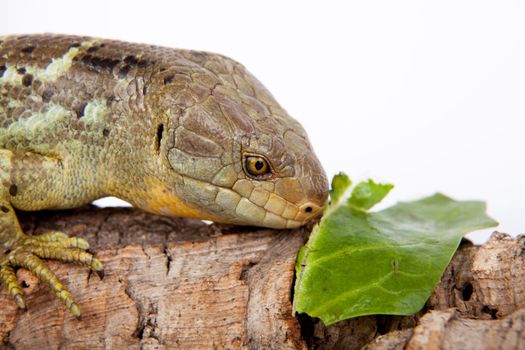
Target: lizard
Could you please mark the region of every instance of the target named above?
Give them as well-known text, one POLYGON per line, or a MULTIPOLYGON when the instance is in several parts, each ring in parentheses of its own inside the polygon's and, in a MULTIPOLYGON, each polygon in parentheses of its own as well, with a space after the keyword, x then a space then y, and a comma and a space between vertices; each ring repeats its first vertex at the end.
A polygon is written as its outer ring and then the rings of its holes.
POLYGON ((44 282, 75 316, 80 317, 81 311, 70 292, 65 288, 46 264, 45 258, 84 265, 104 277, 103 265, 92 253, 86 240, 54 231, 35 236, 23 233, 14 210, 30 211, 75 208, 107 196, 118 197, 145 211, 164 215, 189 217, 223 223, 285 229, 300 227, 320 214, 327 200, 328 184, 325 173, 312 148, 304 128, 283 109, 267 89, 239 63, 221 54, 78 36, 51 34, 0 36, 0 282, 19 307, 25 310, 26 304, 16 276, 16 268, 26 268, 44 282))

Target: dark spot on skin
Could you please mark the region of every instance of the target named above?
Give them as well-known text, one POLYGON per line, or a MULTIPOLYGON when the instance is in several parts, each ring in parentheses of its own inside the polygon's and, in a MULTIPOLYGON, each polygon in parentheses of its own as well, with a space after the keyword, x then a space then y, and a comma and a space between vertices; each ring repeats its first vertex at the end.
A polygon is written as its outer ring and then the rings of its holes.
POLYGON ((138 59, 134 56, 133 55, 129 55, 124 58, 124 62, 129 65, 136 65, 138 63, 138 59))
POLYGON ((90 53, 94 52, 100 49, 100 46, 93 46, 89 48, 88 48, 87 52, 90 53))
POLYGON ((45 90, 42 94, 42 101, 45 102, 49 102, 54 94, 53 91, 49 90, 45 90))
POLYGON ((143 90, 143 95, 145 96, 147 94, 148 90, 148 86, 146 85, 144 85, 143 90))
POLYGON ((82 60, 82 62, 89 66, 89 67, 94 68, 98 65, 101 60, 101 58, 92 56, 93 55, 86 55, 82 60))
POLYGON ((92 57, 91 60, 91 64, 93 67, 97 67, 101 66, 101 63, 103 59, 99 57, 92 57))
POLYGON ((35 46, 30 45, 32 46, 28 46, 22 49, 21 52, 25 54, 30 54, 34 51, 35 47, 35 46))
POLYGON ((120 63, 120 61, 111 59, 112 58, 105 58, 101 60, 100 60, 97 65, 99 68, 105 70, 110 73, 112 72, 116 65, 120 63))
POLYGON ((118 75, 121 79, 126 77, 126 76, 129 72, 131 68, 132 67, 127 64, 120 68, 118 75))
POLYGON ((104 137, 108 137, 110 133, 110 130, 105 128, 104 130, 103 128, 103 135, 104 137))
POLYGON ((83 56, 81 60, 81 62, 85 65, 90 65, 91 63, 92 56, 88 54, 84 56, 83 56))
POLYGON ((165 67, 161 67, 160 70, 161 73, 167 70, 166 69, 165 67))
POLYGON ((31 85, 33 81, 33 76, 30 74, 25 74, 22 79, 22 84, 27 87, 31 86, 31 85))
POLYGON ((78 119, 82 118, 84 114, 84 110, 87 104, 88 103, 84 103, 77 105, 74 109, 74 110, 78 119))
POLYGON ((22 68, 18 68, 17 71, 20 75, 24 75, 26 72, 26 68, 24 67, 20 67, 22 68))
POLYGON ((98 72, 104 70, 111 73, 116 65, 120 63, 120 61, 109 58, 105 58, 94 56, 87 54, 80 60, 85 66, 98 72))
POLYGON ((0 76, 1 78, 7 69, 6 65, 4 64, 0 66, 0 76))
POLYGON ((73 44, 69 45, 68 49, 75 48, 77 48, 81 46, 81 43, 75 42, 76 43, 71 43, 73 44))
POLYGON ((311 213, 313 209, 311 208, 313 207, 309 207, 309 206, 305 208, 305 212, 307 213, 311 213))
POLYGON ((161 144, 163 136, 164 126, 163 124, 159 124, 157 127, 157 130, 155 144, 155 150, 158 154, 160 152, 161 144))
POLYGON ((115 66, 119 64, 120 62, 119 60, 109 59, 111 58, 107 58, 103 60, 102 59, 101 65, 102 63, 102 67, 106 69, 107 71, 111 73, 115 67, 115 66))
POLYGON ((2 212, 7 213, 9 212, 9 208, 5 207, 6 206, 1 206, 1 208, 0 208, 2 212))
MULTIPOLYGON (((136 66, 139 68, 144 68, 150 63, 146 60, 140 60, 136 57, 132 55, 129 55, 124 58, 124 61, 127 65, 132 66, 136 66)), ((155 62, 156 61, 152 61, 151 64, 154 64, 155 62)))
POLYGON ((17 185, 16 184, 12 184, 9 188, 9 194, 14 197, 15 196, 17 195, 18 191, 17 185))
POLYGON ((173 74, 169 74, 171 75, 167 75, 163 80, 165 86, 166 85, 172 82, 174 78, 174 75, 173 74))

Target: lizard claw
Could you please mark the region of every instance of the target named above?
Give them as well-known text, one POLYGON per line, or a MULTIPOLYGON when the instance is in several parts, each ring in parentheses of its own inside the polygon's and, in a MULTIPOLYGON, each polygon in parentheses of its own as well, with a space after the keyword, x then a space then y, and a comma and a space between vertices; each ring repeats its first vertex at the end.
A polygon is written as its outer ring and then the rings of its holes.
POLYGON ((5 255, 0 263, 0 281, 20 308, 25 309, 26 307, 24 299, 14 271, 14 267, 23 267, 27 269, 50 287, 55 295, 64 303, 75 317, 80 318, 81 314, 80 309, 70 293, 60 282, 56 276, 42 259, 55 259, 64 262, 70 262, 82 264, 92 269, 102 279, 104 275, 103 265, 93 254, 86 251, 90 245, 83 239, 75 237, 71 238, 61 232, 50 232, 37 236, 24 236, 19 239, 5 255))
POLYGON ((106 276, 105 275, 104 269, 102 269, 94 272, 98 273, 97 274, 100 280, 104 280, 102 279, 106 276))

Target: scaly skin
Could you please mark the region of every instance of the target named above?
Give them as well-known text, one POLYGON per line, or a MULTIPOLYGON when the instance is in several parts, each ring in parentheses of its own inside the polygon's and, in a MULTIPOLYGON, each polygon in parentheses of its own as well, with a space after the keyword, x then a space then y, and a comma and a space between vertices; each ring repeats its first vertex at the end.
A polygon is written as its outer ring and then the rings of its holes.
POLYGON ((149 212, 206 219, 218 222, 279 228, 292 228, 300 226, 319 214, 327 199, 327 179, 302 127, 284 111, 265 88, 240 64, 224 56, 203 52, 173 49, 82 37, 52 35, 0 36, 0 281, 21 308, 26 307, 13 268, 26 267, 44 281, 75 315, 80 316, 78 305, 40 258, 51 258, 63 261, 81 263, 103 275, 102 263, 85 250, 89 247, 86 241, 55 232, 33 237, 23 234, 13 209, 30 210, 73 208, 108 195, 121 198, 149 212), (250 175, 246 163, 249 156, 263 157, 269 165, 269 173, 259 176, 250 175))

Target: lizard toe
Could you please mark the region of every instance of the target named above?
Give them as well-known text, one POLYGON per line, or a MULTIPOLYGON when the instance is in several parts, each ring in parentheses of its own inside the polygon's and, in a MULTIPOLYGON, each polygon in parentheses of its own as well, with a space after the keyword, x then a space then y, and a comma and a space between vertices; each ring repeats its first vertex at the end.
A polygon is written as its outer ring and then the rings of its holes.
POLYGON ((9 294, 15 301, 18 307, 22 309, 26 309, 26 306, 22 291, 17 281, 16 275, 14 269, 8 265, 7 261, 5 261, 0 264, 0 283, 2 284, 9 294))
POLYGON ((95 257, 92 253, 84 251, 83 249, 77 248, 66 248, 43 245, 40 245, 32 248, 32 252, 40 258, 44 258, 58 260, 63 262, 67 262, 76 263, 87 267, 98 273, 103 272, 103 266, 102 262, 95 257))
POLYGON ((66 248, 78 248, 84 250, 89 249, 89 243, 85 240, 81 238, 75 237, 68 237, 65 233, 58 231, 52 231, 46 233, 35 236, 30 236, 26 237, 26 242, 36 244, 44 244, 49 247, 66 248))
POLYGON ((0 281, 20 308, 25 309, 26 307, 22 292, 16 278, 14 268, 19 267, 25 268, 35 275, 43 282, 49 286, 58 299, 62 301, 75 317, 80 318, 80 308, 69 291, 65 288, 55 275, 49 268, 43 259, 52 259, 64 262, 76 263, 88 267, 97 273, 101 279, 104 275, 104 271, 103 264, 91 252, 85 251, 89 248, 89 244, 83 239, 74 237, 70 238, 65 233, 52 231, 38 236, 27 236, 23 235, 19 240, 14 243, 11 250, 6 253, 0 264, 0 281))
POLYGON ((7 259, 12 267, 21 267, 25 268, 35 275, 41 281, 48 285, 58 299, 60 299, 66 306, 76 317, 80 317, 80 310, 78 306, 75 302, 71 294, 62 284, 55 275, 49 268, 45 262, 32 252, 28 251, 27 249, 23 250, 12 250, 7 256, 7 259))

